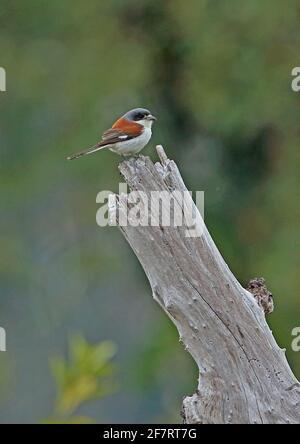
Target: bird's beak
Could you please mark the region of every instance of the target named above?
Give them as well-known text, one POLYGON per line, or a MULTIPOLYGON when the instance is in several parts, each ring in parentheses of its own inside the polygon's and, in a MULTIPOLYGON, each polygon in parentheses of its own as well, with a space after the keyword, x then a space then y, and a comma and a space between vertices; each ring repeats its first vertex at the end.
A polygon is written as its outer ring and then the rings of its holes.
POLYGON ((146 120, 152 121, 156 121, 158 119, 156 117, 150 114, 147 116, 146 115, 146 120))

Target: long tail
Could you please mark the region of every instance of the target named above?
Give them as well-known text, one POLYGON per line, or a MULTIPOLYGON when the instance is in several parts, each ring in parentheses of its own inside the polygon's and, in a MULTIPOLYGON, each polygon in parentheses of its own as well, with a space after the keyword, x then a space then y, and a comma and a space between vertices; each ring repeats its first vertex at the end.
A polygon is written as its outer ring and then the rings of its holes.
POLYGON ((76 159, 82 156, 91 154, 97 151, 107 147, 107 145, 101 145, 101 142, 89 148, 74 154, 67 157, 67 160, 71 160, 76 159))

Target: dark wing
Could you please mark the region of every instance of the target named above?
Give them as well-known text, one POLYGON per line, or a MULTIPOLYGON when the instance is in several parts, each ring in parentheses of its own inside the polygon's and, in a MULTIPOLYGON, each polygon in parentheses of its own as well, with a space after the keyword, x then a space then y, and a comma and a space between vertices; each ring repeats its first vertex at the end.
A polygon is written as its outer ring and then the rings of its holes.
POLYGON ((130 134, 127 133, 122 130, 115 128, 111 128, 104 132, 102 136, 102 141, 98 143, 100 144, 98 145, 103 146, 117 143, 118 142, 129 140, 135 137, 136 137, 136 135, 130 134))
POLYGON ((124 133, 124 131, 118 129, 112 128, 104 132, 102 136, 102 140, 95 145, 91 147, 68 157, 67 156, 67 160, 72 160, 80 157, 86 155, 91 154, 110 145, 114 144, 118 142, 129 140, 135 137, 137 137, 136 136, 124 133))

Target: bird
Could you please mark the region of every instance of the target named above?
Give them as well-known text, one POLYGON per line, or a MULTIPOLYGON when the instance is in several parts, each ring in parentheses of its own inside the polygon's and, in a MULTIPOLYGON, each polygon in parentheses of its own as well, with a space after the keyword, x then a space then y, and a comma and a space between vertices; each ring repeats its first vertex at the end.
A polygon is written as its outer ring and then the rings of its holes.
POLYGON ((98 151, 106 148, 122 156, 130 156, 135 155, 138 153, 147 145, 151 138, 152 132, 152 125, 155 120, 157 120, 148 109, 142 108, 136 108, 127 112, 114 123, 111 128, 104 132, 100 141, 96 145, 67 157, 67 160, 71 160, 94 153, 98 151))

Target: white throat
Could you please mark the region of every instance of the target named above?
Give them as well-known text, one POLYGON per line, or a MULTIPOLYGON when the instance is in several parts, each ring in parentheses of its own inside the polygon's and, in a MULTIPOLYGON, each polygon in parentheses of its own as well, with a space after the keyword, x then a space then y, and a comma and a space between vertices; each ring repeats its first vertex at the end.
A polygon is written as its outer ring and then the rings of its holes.
POLYGON ((143 119, 139 120, 136 122, 144 126, 144 128, 148 128, 150 129, 152 128, 153 120, 152 120, 143 119))

